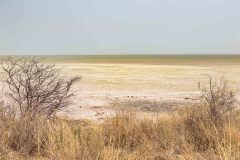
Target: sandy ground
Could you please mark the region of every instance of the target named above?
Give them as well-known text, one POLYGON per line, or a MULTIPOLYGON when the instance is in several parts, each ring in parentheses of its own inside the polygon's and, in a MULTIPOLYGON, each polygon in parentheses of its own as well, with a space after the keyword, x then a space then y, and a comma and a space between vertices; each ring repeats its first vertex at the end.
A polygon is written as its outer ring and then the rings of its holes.
POLYGON ((82 80, 75 85, 73 89, 76 93, 73 105, 69 106, 68 111, 59 114, 75 119, 86 119, 98 121, 114 115, 115 111, 119 106, 128 107, 133 107, 136 111, 147 112, 153 114, 157 112, 167 112, 183 105, 197 103, 199 95, 198 82, 205 83, 207 82, 207 77, 200 74, 206 74, 210 75, 215 79, 220 79, 221 75, 223 75, 229 80, 229 84, 237 94, 239 98, 240 82, 240 64, 232 63, 234 64, 229 63, 213 64, 215 63, 203 64, 199 63, 195 65, 194 63, 188 64, 174 64, 168 65, 166 64, 160 65, 125 63, 71 63, 65 62, 63 63, 56 63, 56 65, 63 68, 63 74, 69 76, 77 75, 82 77, 82 80))

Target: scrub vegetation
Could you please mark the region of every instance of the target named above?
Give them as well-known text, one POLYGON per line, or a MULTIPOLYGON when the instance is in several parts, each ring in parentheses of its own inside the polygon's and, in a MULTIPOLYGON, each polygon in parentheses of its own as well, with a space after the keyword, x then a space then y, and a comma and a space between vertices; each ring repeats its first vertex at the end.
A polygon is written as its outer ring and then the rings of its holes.
POLYGON ((8 87, 6 94, 7 98, 13 104, 7 105, 3 102, 0 107, 0 159, 55 159, 66 160, 70 159, 91 160, 145 160, 198 159, 221 160, 240 159, 240 114, 237 108, 238 103, 234 93, 228 86, 228 82, 223 78, 218 82, 214 82, 210 76, 208 84, 199 84, 199 88, 201 92, 201 102, 191 106, 181 107, 167 116, 159 117, 155 119, 142 117, 125 108, 118 110, 116 116, 108 119, 100 123, 89 122, 81 120, 69 120, 58 117, 54 114, 60 109, 66 107, 71 101, 70 97, 73 96, 70 89, 79 78, 75 77, 68 80, 62 78, 59 71, 53 66, 49 66, 35 59, 5 59, 2 61, 3 73, 3 79, 8 87), (45 80, 38 78, 47 75, 45 80))

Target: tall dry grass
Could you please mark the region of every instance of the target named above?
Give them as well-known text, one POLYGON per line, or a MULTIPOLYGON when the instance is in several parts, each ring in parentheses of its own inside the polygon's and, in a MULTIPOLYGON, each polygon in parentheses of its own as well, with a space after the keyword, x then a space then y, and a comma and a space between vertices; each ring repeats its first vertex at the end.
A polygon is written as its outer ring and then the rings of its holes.
POLYGON ((182 160, 201 160, 205 159, 214 160, 236 160, 240 159, 240 112, 236 108, 234 95, 232 91, 228 89, 226 81, 221 81, 220 86, 210 80, 208 88, 203 87, 203 103, 195 106, 185 107, 178 110, 172 113, 168 116, 160 117, 154 119, 150 117, 146 118, 136 115, 130 110, 120 110, 115 117, 98 124, 55 118, 50 119, 43 115, 36 115, 32 116, 30 111, 25 117, 19 116, 18 113, 0 106, 0 159, 52 159, 67 160, 71 159, 82 160, 173 160, 177 159, 182 160))
POLYGON ((225 160, 234 159, 240 159, 240 135, 239 112, 235 110, 226 114, 224 121, 214 122, 208 114, 208 108, 201 106, 193 106, 184 108, 166 117, 153 120, 149 118, 148 119, 140 118, 128 111, 122 111, 118 112, 117 116, 106 121, 100 124, 86 123, 79 121, 70 121, 57 119, 48 120, 40 116, 33 119, 28 117, 21 119, 16 118, 16 116, 7 114, 1 111, 0 122, 0 155, 1 159, 57 159, 66 160, 70 159, 91 160, 99 159, 106 160, 112 159, 115 160, 136 160, 141 159, 145 160, 172 159, 221 159, 225 160))

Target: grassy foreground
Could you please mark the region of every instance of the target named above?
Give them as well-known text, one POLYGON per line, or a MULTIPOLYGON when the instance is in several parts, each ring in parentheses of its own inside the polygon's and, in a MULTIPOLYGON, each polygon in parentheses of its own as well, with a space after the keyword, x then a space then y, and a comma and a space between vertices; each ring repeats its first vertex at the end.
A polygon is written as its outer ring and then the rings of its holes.
POLYGON ((107 120, 100 124, 62 119, 55 116, 57 112, 71 103, 70 98, 75 94, 70 91, 72 84, 80 77, 73 77, 68 80, 61 76, 60 71, 53 65, 47 65, 40 60, 35 58, 23 58, 17 59, 9 57, 2 60, 1 66, 4 72, 2 77, 3 81, 9 88, 4 93, 9 103, 0 102, 0 159, 27 159, 86 160, 155 160, 195 159, 224 160, 240 159, 240 126, 239 122, 240 112, 236 109, 239 104, 233 91, 227 87, 228 82, 222 77, 219 82, 214 82, 210 75, 202 74, 209 79, 208 83, 198 83, 198 87, 201 93, 201 103, 197 105, 182 108, 163 117, 153 118, 149 117, 145 118, 135 114, 126 108, 118 112, 116 116, 107 120))
POLYGON ((93 160, 97 159, 108 160, 136 160, 141 159, 145 160, 178 159, 240 159, 240 130, 239 115, 238 111, 231 111, 222 119, 214 122, 209 116, 208 108, 201 106, 192 106, 180 110, 166 117, 159 117, 157 120, 140 118, 129 111, 119 111, 116 117, 108 120, 100 124, 82 123, 78 121, 69 121, 57 119, 49 120, 39 117, 26 117, 20 120, 12 114, 2 111, 0 117, 0 159, 58 159, 63 160, 72 159, 93 160))

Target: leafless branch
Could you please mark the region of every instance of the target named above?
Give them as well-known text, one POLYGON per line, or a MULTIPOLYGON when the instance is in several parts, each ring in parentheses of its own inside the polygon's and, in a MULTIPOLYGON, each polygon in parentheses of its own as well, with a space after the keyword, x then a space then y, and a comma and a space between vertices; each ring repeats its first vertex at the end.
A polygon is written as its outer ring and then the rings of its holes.
POLYGON ((70 97, 72 97, 74 93, 70 92, 72 85, 80 79, 79 77, 74 77, 69 80, 66 79, 60 75, 60 71, 53 65, 48 65, 44 63, 41 59, 34 57, 30 57, 16 58, 8 57, 3 59, 2 59, 0 64, 4 73, 2 78, 8 87, 8 94, 12 100, 16 103, 22 116, 26 113, 30 112, 35 114, 39 113, 44 114, 47 116, 51 116, 58 110, 69 105, 70 101, 70 97))

